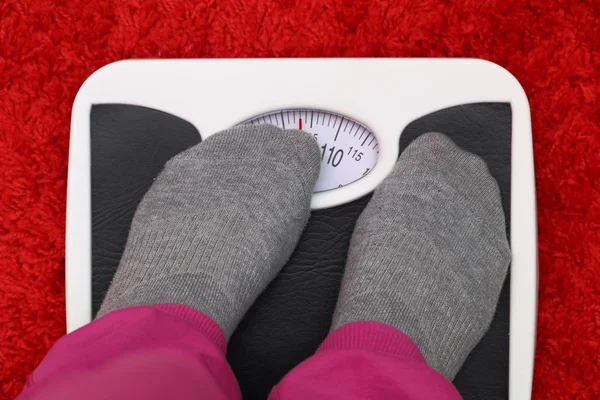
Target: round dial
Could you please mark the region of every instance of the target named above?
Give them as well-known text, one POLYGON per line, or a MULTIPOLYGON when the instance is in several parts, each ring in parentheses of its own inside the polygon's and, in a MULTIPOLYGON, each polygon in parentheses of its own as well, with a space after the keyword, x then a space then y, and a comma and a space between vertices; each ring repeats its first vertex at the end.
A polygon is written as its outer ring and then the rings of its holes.
POLYGON ((314 191, 321 192, 345 186, 366 176, 374 167, 377 161, 378 147, 377 139, 371 130, 363 124, 342 115, 320 110, 304 109, 293 109, 270 112, 252 118, 242 123, 256 125, 267 124, 274 125, 284 129, 291 129, 302 130, 312 134, 317 141, 321 151, 321 170, 314 191))

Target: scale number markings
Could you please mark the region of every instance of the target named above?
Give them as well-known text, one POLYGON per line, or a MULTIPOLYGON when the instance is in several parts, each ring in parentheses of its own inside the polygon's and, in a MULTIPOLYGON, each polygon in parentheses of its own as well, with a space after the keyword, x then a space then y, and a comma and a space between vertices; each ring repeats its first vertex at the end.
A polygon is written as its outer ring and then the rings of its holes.
POLYGON ((269 112, 252 117, 241 124, 263 125, 268 124, 277 126, 283 129, 304 131, 312 135, 319 145, 321 158, 321 171, 315 187, 315 192, 321 192, 340 188, 365 177, 374 167, 377 161, 378 153, 378 144, 376 136, 367 126, 355 120, 339 114, 322 110, 310 109, 290 109, 269 112))

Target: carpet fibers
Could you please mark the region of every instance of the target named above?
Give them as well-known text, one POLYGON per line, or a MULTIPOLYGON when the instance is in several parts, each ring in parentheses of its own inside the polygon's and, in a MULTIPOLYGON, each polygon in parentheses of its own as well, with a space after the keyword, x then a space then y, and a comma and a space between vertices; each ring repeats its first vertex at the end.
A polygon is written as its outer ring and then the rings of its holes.
POLYGON ((222 57, 476 57, 491 60, 507 68, 519 79, 530 99, 533 126, 539 222, 540 287, 538 336, 534 390, 535 399, 600 399, 600 81, 600 3, 596 0, 308 0, 90 0, 1 0, 0 11, 0 399, 12 399, 49 348, 64 332, 64 252, 65 206, 70 110, 78 88, 93 71, 112 61, 131 58, 222 57))

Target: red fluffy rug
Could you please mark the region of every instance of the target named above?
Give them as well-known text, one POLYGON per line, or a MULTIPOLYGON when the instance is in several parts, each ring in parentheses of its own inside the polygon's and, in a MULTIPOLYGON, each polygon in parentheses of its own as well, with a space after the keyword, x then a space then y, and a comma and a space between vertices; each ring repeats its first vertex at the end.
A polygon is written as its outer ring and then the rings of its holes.
POLYGON ((600 399, 600 84, 598 80, 600 65, 600 5, 597 0, 439 0, 219 0, 3 0, 0 7, 0 398, 13 398, 49 348, 64 332, 64 251, 65 205, 70 109, 78 88, 95 69, 116 60, 135 57, 364 57, 368 56, 419 57, 477 57, 491 60, 507 68, 519 79, 529 96, 533 122, 539 223, 540 289, 538 342, 534 390, 536 399, 600 399))

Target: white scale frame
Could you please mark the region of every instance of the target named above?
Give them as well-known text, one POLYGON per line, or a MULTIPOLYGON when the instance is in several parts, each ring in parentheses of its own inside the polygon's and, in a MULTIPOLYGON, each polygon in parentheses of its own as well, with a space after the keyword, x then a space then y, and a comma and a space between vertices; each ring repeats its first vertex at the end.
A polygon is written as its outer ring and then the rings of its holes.
POLYGON ((511 270, 509 399, 514 400, 531 399, 536 330, 538 269, 535 187, 530 111, 526 94, 514 76, 498 65, 479 59, 363 59, 198 59, 176 60, 127 60, 110 64, 98 70, 85 81, 77 94, 72 111, 67 200, 66 251, 66 308, 68 333, 91 321, 91 230, 90 115, 92 104, 119 103, 143 106, 167 112, 188 121, 196 127, 203 138, 260 114, 276 110, 305 108, 331 111, 359 121, 371 129, 379 142, 379 157, 373 170, 362 179, 340 188, 314 194, 311 205, 314 210, 346 203, 370 193, 392 169, 398 156, 400 134, 409 123, 432 112, 462 104, 482 102, 508 102, 512 109, 511 238, 512 260, 511 270))

